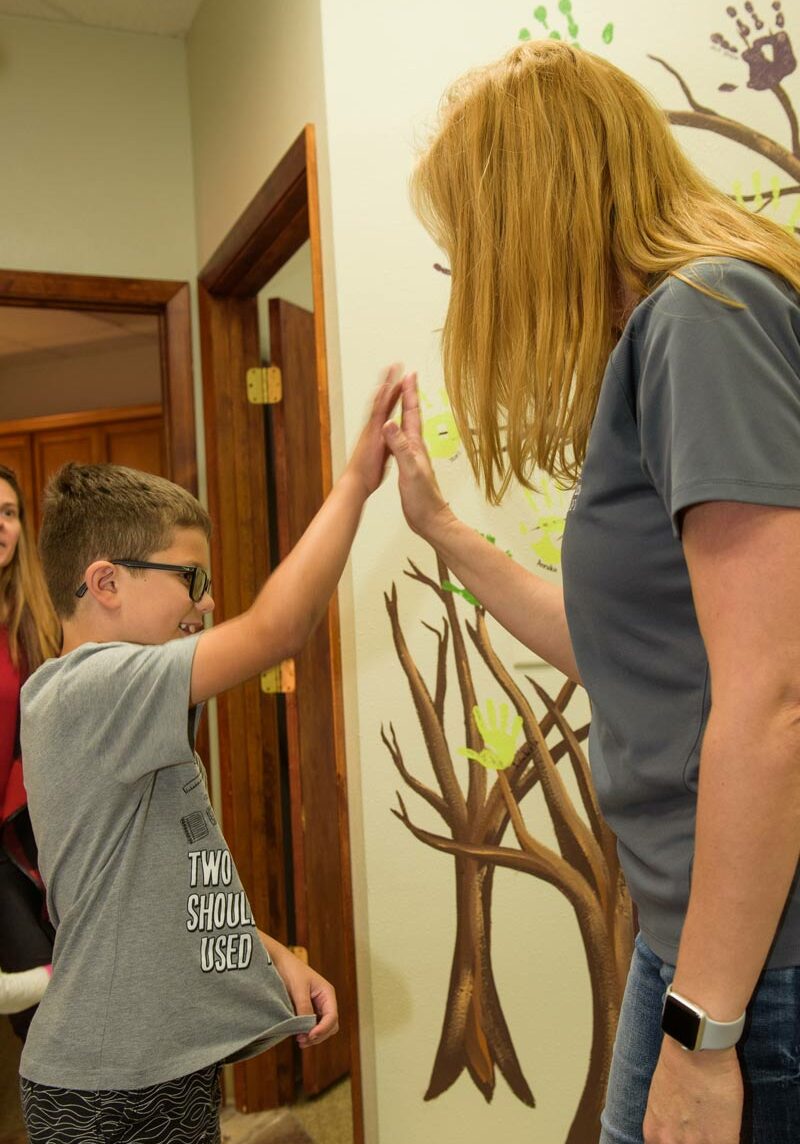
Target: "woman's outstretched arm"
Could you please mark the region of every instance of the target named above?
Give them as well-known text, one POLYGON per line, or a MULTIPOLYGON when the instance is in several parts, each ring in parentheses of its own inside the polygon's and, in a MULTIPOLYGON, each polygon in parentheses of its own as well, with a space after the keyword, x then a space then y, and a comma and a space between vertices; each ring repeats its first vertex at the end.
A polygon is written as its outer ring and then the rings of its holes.
POLYGON ((400 494, 405 517, 411 528, 431 544, 454 574, 480 601, 501 625, 536 654, 575 681, 580 679, 567 627, 561 586, 536 575, 520 565, 455 516, 439 490, 423 439, 416 377, 413 373, 403 380, 401 426, 389 421, 384 426, 384 437, 397 462, 400 494))

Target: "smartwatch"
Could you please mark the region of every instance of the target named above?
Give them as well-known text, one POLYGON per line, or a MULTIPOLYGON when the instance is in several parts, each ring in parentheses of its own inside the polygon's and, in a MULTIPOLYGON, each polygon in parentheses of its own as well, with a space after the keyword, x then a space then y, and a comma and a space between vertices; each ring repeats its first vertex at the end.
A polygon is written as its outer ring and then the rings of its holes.
POLYGON ((663 1032, 675 1040, 687 1051, 727 1049, 734 1046, 738 1041, 744 1028, 746 1013, 742 1014, 738 1019, 728 1022, 715 1021, 701 1008, 674 991, 671 984, 667 989, 662 1014, 661 1027, 663 1032))

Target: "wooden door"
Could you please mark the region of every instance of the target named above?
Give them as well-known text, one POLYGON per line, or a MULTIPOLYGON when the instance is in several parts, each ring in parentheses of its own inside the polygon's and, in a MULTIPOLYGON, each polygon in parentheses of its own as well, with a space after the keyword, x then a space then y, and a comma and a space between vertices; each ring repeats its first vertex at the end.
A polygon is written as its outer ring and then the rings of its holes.
MULTIPOLYGON (((217 586, 215 620, 223 620, 249 607, 267 567, 264 527, 268 520, 263 409, 247 401, 246 370, 260 364, 257 295, 307 238, 311 242, 313 331, 303 336, 316 361, 305 389, 305 402, 316 411, 317 437, 313 437, 313 421, 306 422, 307 446, 287 454, 289 480, 292 464, 321 478, 321 491, 326 495, 332 484, 322 261, 314 127, 307 124, 200 272, 198 287, 202 353, 209 505, 218 528, 212 543, 212 568, 217 586)), ((302 744, 308 741, 301 711, 294 727, 302 758, 293 779, 299 798, 290 814, 296 839, 304 844, 292 880, 299 887, 296 925, 287 896, 283 867, 280 769, 275 767, 277 742, 272 731, 274 697, 259 695, 257 680, 217 697, 224 829, 260 925, 280 939, 290 929, 336 983, 346 1030, 337 1040, 351 1049, 348 1070, 351 1078, 354 1144, 365 1144, 359 1050, 342 689, 337 601, 334 596, 325 621, 327 672, 317 702, 331 712, 318 764, 331 773, 321 777, 302 756, 302 744), (339 900, 325 903, 320 915, 309 890, 317 863, 327 857, 335 869, 332 892, 339 900), (320 846, 302 817, 321 813, 327 821, 320 846), (325 950, 334 946, 344 962, 337 967, 325 950)), ((235 1066, 236 1104, 242 1110, 254 1111, 291 1100, 295 1066, 291 1044, 284 1043, 271 1052, 235 1066)), ((340 1063, 314 1072, 311 1057, 335 1052, 332 1041, 303 1053, 306 1085, 312 1091, 340 1073, 340 1063)))
POLYGON ((37 433, 33 437, 33 458, 35 487, 39 492, 34 501, 34 514, 37 532, 41 522, 41 495, 51 475, 64 464, 70 461, 82 463, 96 463, 104 461, 103 434, 99 427, 91 425, 84 425, 72 428, 61 428, 37 433))
POLYGON ((167 474, 163 421, 160 417, 118 422, 104 426, 104 459, 114 464, 121 465, 162 476, 167 474))
POLYGON ((16 471, 36 532, 40 526, 42 497, 49 477, 67 460, 83 463, 112 462, 164 476, 168 473, 163 410, 160 405, 150 405, 102 409, 68 414, 57 414, 0 423, 0 461, 16 471))
MULTIPOLYGON (((307 949, 310 963, 335 985, 339 1002, 340 1034, 302 1056, 303 1087, 309 1095, 320 1091, 349 1072, 351 1053, 349 1019, 352 1010, 345 944, 343 940, 345 901, 337 808, 343 777, 338 773, 332 733, 336 722, 330 678, 338 658, 338 649, 332 649, 330 625, 322 622, 295 661, 296 691, 286 696, 286 715, 296 943, 307 949)), ((283 300, 270 299, 269 312, 272 363, 281 369, 283 394, 281 402, 271 407, 273 454, 279 557, 284 558, 301 536, 326 497, 320 445, 322 429, 316 399, 316 368, 313 314, 283 300)))

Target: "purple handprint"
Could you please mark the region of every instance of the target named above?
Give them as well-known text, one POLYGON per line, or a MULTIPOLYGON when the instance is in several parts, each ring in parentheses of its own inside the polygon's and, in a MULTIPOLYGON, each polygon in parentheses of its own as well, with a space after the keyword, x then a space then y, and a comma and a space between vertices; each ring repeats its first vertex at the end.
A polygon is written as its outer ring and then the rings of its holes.
POLYGON ((742 54, 742 59, 748 64, 750 71, 747 87, 759 91, 773 89, 786 77, 796 70, 796 60, 788 34, 782 31, 771 35, 759 37, 742 54))

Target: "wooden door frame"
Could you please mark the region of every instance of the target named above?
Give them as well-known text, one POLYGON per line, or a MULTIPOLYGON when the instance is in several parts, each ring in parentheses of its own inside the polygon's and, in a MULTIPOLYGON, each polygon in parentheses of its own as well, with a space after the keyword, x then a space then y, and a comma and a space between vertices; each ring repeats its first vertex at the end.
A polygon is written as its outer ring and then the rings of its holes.
POLYGON ((150 313, 158 317, 160 326, 162 399, 167 458, 167 476, 196 495, 197 491, 197 473, 191 333, 190 291, 188 282, 151 279, 136 279, 0 269, 0 304, 44 308, 150 313))
MULTIPOLYGON (((310 243, 318 410, 323 481, 326 494, 332 483, 322 260, 314 126, 309 123, 299 135, 202 270, 198 282, 209 505, 217 532, 211 548, 217 619, 238 614, 250 605, 270 564, 265 524, 268 519, 263 409, 247 402, 244 371, 260 364, 257 294, 307 239, 310 243)), ((224 829, 254 906, 257 921, 281 940, 287 927, 285 889, 269 877, 269 849, 282 846, 278 760, 271 758, 265 735, 265 707, 257 679, 218 698, 218 712, 224 829)), ((337 809, 344 908, 342 931, 348 969, 347 992, 351 999, 351 1073, 354 1144, 363 1144, 364 1135, 355 978, 355 962, 338 607, 335 596, 327 613, 334 715, 332 742, 336 771, 337 809)), ((279 1056, 277 1087, 262 1056, 235 1068, 236 1104, 251 1110, 281 1103, 281 1068, 292 1069, 291 1055, 279 1056)))

